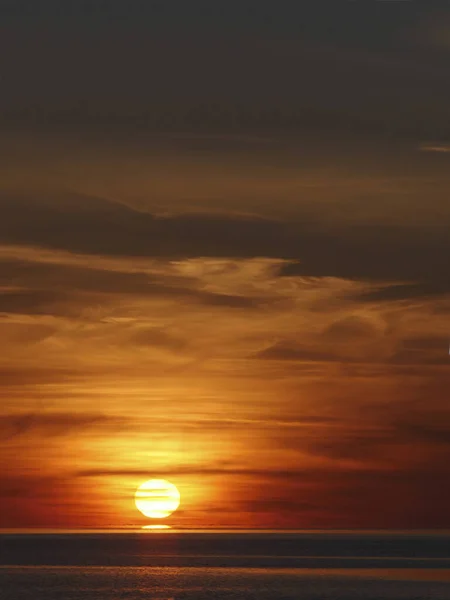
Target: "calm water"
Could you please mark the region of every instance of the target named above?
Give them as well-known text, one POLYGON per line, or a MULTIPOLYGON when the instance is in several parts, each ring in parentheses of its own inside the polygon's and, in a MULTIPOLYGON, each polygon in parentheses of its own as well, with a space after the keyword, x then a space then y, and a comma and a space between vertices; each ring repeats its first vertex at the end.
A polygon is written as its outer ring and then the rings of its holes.
POLYGON ((68 534, 0 535, 0 600, 87 600, 146 599, 150 600, 219 599, 315 600, 398 599, 450 599, 450 534, 300 533, 145 533, 129 534, 68 534))

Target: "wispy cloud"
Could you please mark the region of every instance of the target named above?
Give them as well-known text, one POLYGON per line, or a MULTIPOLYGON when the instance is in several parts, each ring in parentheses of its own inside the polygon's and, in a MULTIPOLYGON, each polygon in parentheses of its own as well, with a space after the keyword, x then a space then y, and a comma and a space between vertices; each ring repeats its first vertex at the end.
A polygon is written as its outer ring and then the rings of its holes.
POLYGON ((29 434, 45 436, 64 436, 71 432, 85 429, 94 428, 97 432, 106 428, 109 430, 118 429, 124 425, 123 419, 103 414, 55 413, 50 413, 41 412, 37 413, 24 413, 0 415, 0 441, 8 440, 29 434))
POLYGON ((421 145, 420 146, 420 150, 424 152, 446 153, 450 153, 450 143, 425 143, 421 145))

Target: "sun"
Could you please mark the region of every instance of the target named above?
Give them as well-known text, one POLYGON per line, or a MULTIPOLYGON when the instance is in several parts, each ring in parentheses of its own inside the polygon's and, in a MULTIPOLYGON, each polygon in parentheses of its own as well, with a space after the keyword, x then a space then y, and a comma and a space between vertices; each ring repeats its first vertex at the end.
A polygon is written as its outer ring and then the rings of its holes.
POLYGON ((170 482, 162 479, 152 479, 145 482, 138 487, 135 493, 135 503, 138 510, 144 515, 148 517, 158 519, 167 517, 175 511, 179 507, 180 501, 180 494, 176 486, 170 482))

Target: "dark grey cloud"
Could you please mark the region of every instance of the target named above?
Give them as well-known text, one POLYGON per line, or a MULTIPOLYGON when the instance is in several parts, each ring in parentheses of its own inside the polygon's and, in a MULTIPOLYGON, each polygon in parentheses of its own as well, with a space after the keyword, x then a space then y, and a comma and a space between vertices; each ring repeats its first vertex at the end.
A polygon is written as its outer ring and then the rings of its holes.
MULTIPOLYGON (((0 201, 2 216, 0 224, 0 239, 3 243, 38 245, 77 252, 115 256, 138 256, 175 258, 198 257, 242 257, 265 256, 298 261, 283 267, 281 275, 333 276, 354 279, 415 282, 411 287, 395 285, 392 291, 374 292, 367 300, 403 296, 414 297, 421 292, 426 295, 450 292, 447 257, 450 253, 450 241, 447 224, 419 227, 381 224, 326 227, 308 218, 289 222, 221 214, 185 214, 162 218, 102 199, 76 195, 40 200, 22 196, 11 197, 3 195, 0 201)), ((152 282, 142 274, 123 274, 123 290, 144 289, 158 293, 158 282, 152 282)), ((209 301, 232 306, 254 302, 243 298, 228 298, 216 296, 209 301)), ((118 276, 103 272, 98 274, 99 282, 103 280, 105 290, 115 288, 118 276)), ((76 277, 70 280, 76 287, 76 277)))
POLYGON ((132 341, 138 345, 164 348, 176 352, 181 352, 186 350, 188 346, 187 341, 168 332, 163 329, 154 327, 142 327, 132 335, 132 341))
POLYGON ((86 26, 113 26, 119 24, 154 33, 163 28, 164 32, 180 33, 180 28, 197 32, 205 27, 212 27, 215 33, 229 31, 235 33, 244 32, 248 34, 259 32, 268 36, 282 34, 289 39, 296 38, 302 35, 314 38, 318 36, 328 40, 338 40, 348 45, 381 45, 397 41, 398 32, 441 11, 439 6, 427 6, 413 7, 392 2, 392 6, 351 3, 339 5, 328 4, 325 11, 323 5, 300 5, 294 0, 285 0, 277 8, 268 0, 260 0, 257 4, 252 0, 220 2, 213 5, 207 0, 194 0, 188 5, 182 0, 169 0, 149 3, 142 0, 132 0, 125 5, 119 0, 100 1, 94 4, 69 1, 64 9, 57 0, 42 0, 37 4, 31 0, 2 0, 0 4, 0 14, 9 24, 54 23, 70 29, 86 26), (380 40, 381 31, 385 38, 380 40))
POLYGON ((2 216, 0 227, 0 239, 3 243, 32 244, 78 252, 122 256, 155 256, 159 257, 216 256, 264 255, 268 245, 275 246, 282 241, 285 231, 283 225, 273 221, 235 216, 205 214, 193 215, 188 214, 164 218, 141 212, 105 199, 78 195, 62 196, 54 198, 33 198, 20 196, 0 198, 0 208, 2 216))
POLYGON ((424 44, 423 28, 440 10, 429 6, 421 8, 410 2, 343 3, 312 6, 287 1, 278 7, 269 2, 187 3, 181 2, 109 2, 92 5, 69 3, 63 11, 57 2, 26 4, 13 1, 0 12, 6 30, 2 38, 2 95, 0 107, 10 120, 14 115, 18 122, 47 127, 49 122, 110 129, 113 123, 126 121, 138 136, 143 127, 170 130, 212 128, 243 130, 247 128, 281 128, 303 132, 305 127, 337 132, 368 131, 439 139, 449 133, 446 117, 449 95, 445 56, 424 44))
MULTIPOLYGON (((95 365, 91 366, 85 364, 81 366, 69 362, 64 366, 48 365, 44 362, 38 366, 27 364, 20 364, 16 361, 13 365, 3 364, 0 368, 0 397, 2 403, 6 403, 10 400, 14 402, 16 406, 22 406, 25 399, 35 402, 40 406, 44 406, 47 401, 51 402, 55 401, 59 404, 79 397, 79 387, 87 383, 92 384, 94 379, 100 385, 104 382, 110 385, 111 377, 111 372, 110 368, 95 365)), ((128 368, 123 370, 116 366, 115 373, 133 378, 128 368)))
MULTIPOLYGON (((69 292, 64 292, 52 290, 38 290, 24 289, 26 290, 4 291, 0 291, 0 313, 30 314, 37 315, 71 314, 68 306, 71 302, 71 296, 69 292)), ((2 280, 3 270, 2 262, 0 260, 0 281, 2 280)))
POLYGON ((5 346, 9 351, 9 343, 13 341, 12 346, 18 343, 24 346, 29 346, 35 343, 40 342, 52 336, 56 332, 56 327, 53 325, 42 323, 16 323, 9 321, 7 315, 0 315, 0 323, 2 334, 4 337, 5 346))
MULTIPOLYGON (((384 410, 377 406, 367 412, 373 416, 378 413, 378 418, 370 422, 360 422, 358 426, 346 427, 344 418, 342 421, 343 427, 328 431, 326 435, 318 436, 310 436, 304 440, 298 440, 299 448, 335 459, 351 459, 375 464, 379 461, 384 462, 390 457, 399 470, 408 469, 420 471, 426 466, 432 471, 434 468, 448 470, 449 466, 443 463, 439 466, 439 457, 447 453, 450 442, 450 411, 444 408, 436 408, 431 401, 429 408, 398 405, 390 410, 392 414, 379 421, 384 410), (409 448, 410 452, 409 466, 398 466, 406 456, 405 450, 409 448)), ((296 442, 292 439, 291 444, 296 442)))
POLYGON ((308 344, 297 342, 291 340, 279 341, 256 354, 254 358, 265 360, 317 362, 327 362, 331 361, 343 363, 354 362, 367 362, 382 361, 383 357, 379 352, 368 357, 361 347, 361 344, 366 345, 375 341, 381 335, 373 322, 357 316, 349 316, 337 320, 327 327, 308 344))
POLYGON ((374 224, 361 224, 351 227, 334 228, 327 231, 321 229, 314 231, 306 227, 306 235, 300 228, 298 246, 300 261, 296 264, 286 265, 283 270, 284 275, 323 275, 362 279, 399 280, 416 282, 426 289, 432 285, 434 289, 446 292, 450 289, 446 257, 450 251, 450 242, 446 224, 439 227, 415 227, 374 224))
MULTIPOLYGON (((292 497, 292 487, 284 488, 284 493, 278 492, 277 497, 270 497, 254 499, 247 501, 240 502, 236 507, 236 511, 244 511, 252 513, 268 512, 274 514, 289 514, 294 515, 301 513, 312 511, 318 511, 324 507, 321 501, 305 500, 301 498, 301 490, 298 497, 292 497)), ((300 475, 298 480, 301 481, 300 475)), ((271 493, 275 493, 274 489, 271 493)))
POLYGON ((388 302, 400 300, 409 300, 417 298, 432 298, 449 292, 449 283, 447 278, 440 281, 417 283, 407 283, 390 285, 378 290, 363 293, 357 296, 358 300, 364 302, 388 302))
POLYGON ((409 444, 412 446, 420 444, 431 449, 440 450, 444 452, 448 452, 447 446, 450 446, 450 408, 443 406, 435 406, 435 399, 431 399, 428 409, 424 407, 417 408, 413 408, 409 411, 397 408, 397 414, 391 417, 393 430, 396 434, 396 438, 399 443, 409 444))
POLYGON ((417 336, 405 338, 402 342, 402 346, 412 351, 426 352, 427 351, 435 351, 441 353, 444 349, 448 349, 449 345, 449 339, 448 335, 427 335, 425 336, 417 336))
POLYGON ((15 501, 19 498, 23 498, 30 497, 36 499, 47 498, 51 498, 54 494, 55 489, 68 484, 67 478, 59 476, 50 476, 40 473, 36 475, 31 475, 25 479, 21 475, 7 474, 2 477, 2 486, 0 492, 1 499, 8 499, 15 501))
POLYGON ((283 342, 279 342, 256 354, 254 358, 263 360, 296 361, 313 361, 326 362, 332 360, 333 362, 337 358, 335 353, 314 348, 283 342))
POLYGON ((296 481, 308 470, 294 469, 257 469, 247 468, 240 465, 232 466, 221 461, 219 464, 210 466, 194 465, 169 469, 154 469, 150 468, 146 470, 138 469, 88 469, 75 472, 73 476, 80 477, 91 477, 96 478, 122 476, 135 478, 152 476, 159 477, 196 476, 240 477, 244 478, 251 477, 263 479, 272 478, 277 480, 296 481))
POLYGON ((96 266, 69 264, 34 261, 30 256, 30 260, 20 259, 0 260, 0 282, 6 286, 12 286, 25 289, 3 291, 5 307, 17 297, 16 313, 22 308, 33 311, 52 303, 65 303, 68 299, 68 294, 75 298, 77 293, 88 294, 84 297, 89 301, 94 293, 133 295, 158 295, 162 294, 175 295, 189 294, 188 284, 189 280, 173 277, 168 281, 160 277, 139 271, 131 272, 101 268, 96 266), (25 288, 35 288, 29 291, 25 288))
POLYGON ((406 364, 417 365, 450 365, 449 346, 449 337, 437 336, 435 337, 419 338, 406 338, 400 342, 394 354, 389 358, 389 362, 400 365, 406 364))
POLYGON ((124 419, 103 414, 91 414, 63 413, 65 412, 51 413, 40 412, 36 413, 7 414, 0 416, 0 441, 5 441, 22 436, 31 434, 45 436, 63 436, 74 431, 78 431, 84 429, 93 428, 96 432, 100 430, 109 430, 118 429, 124 426, 124 419))
POLYGON ((195 288, 195 282, 188 277, 154 275, 141 272, 130 272, 67 264, 38 263, 31 260, 10 260, 4 261, 0 260, 0 283, 6 286, 16 286, 23 289, 7 290, 0 292, 0 312, 22 314, 89 317, 89 309, 96 309, 100 311, 109 307, 117 296, 140 296, 144 298, 162 297, 176 299, 181 303, 198 303, 212 308, 249 309, 267 305, 271 300, 263 296, 251 296, 217 293, 195 288))
POLYGON ((377 334, 377 330, 373 323, 365 319, 355 316, 350 316, 333 322, 323 333, 323 337, 329 341, 334 341, 340 343, 369 340, 374 338, 377 334))
POLYGON ((402 435, 413 443, 421 442, 425 442, 438 447, 441 446, 450 446, 450 427, 449 423, 450 419, 450 413, 442 411, 441 414, 437 413, 428 415, 428 423, 413 422, 407 423, 402 423, 398 428, 402 435), (430 423, 430 416, 439 419, 444 419, 444 421, 432 423, 430 423))
POLYGON ((384 450, 393 452, 396 445, 401 445, 401 441, 396 436, 396 432, 387 428, 383 428, 379 430, 375 428, 366 428, 361 426, 359 430, 353 431, 342 431, 339 436, 324 436, 318 439, 306 443, 308 450, 312 453, 337 459, 351 459, 365 462, 374 460, 381 457, 384 450))
POLYGON ((19 389, 30 385, 32 386, 42 384, 48 381, 55 382, 71 381, 83 379, 84 375, 78 371, 67 368, 48 368, 44 366, 34 367, 27 366, 23 367, 18 365, 10 366, 5 365, 0 367, 0 390, 15 387, 19 389))

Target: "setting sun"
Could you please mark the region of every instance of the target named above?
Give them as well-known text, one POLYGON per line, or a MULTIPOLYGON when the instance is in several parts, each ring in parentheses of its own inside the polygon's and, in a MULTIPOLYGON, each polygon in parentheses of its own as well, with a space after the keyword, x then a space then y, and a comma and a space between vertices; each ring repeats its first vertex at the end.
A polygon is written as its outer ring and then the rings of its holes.
POLYGON ((159 479, 152 479, 145 482, 139 486, 135 493, 135 504, 139 511, 144 515, 151 518, 166 518, 177 509, 180 503, 180 494, 175 485, 165 480, 159 479))

